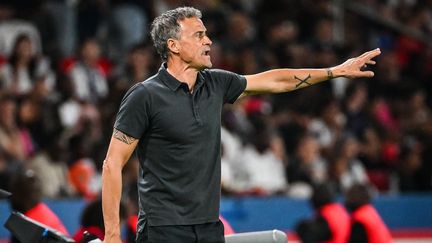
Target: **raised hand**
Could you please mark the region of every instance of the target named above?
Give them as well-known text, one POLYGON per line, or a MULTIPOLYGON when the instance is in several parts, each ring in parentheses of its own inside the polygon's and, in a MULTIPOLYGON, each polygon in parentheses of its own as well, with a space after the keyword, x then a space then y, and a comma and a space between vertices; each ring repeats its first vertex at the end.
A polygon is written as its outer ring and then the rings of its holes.
POLYGON ((381 52, 379 48, 373 50, 366 52, 361 55, 357 57, 348 59, 348 60, 341 64, 330 69, 335 77, 341 76, 346 77, 351 79, 356 78, 365 77, 369 77, 369 78, 374 76, 374 72, 369 70, 361 70, 367 67, 367 65, 373 65, 377 63, 372 59, 381 54, 381 52))

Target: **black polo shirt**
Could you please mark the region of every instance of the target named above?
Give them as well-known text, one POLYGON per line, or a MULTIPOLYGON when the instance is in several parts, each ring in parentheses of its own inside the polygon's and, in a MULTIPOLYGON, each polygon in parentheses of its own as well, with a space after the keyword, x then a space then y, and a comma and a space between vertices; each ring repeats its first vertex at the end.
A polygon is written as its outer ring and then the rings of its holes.
POLYGON ((128 135, 140 139, 136 150, 140 164, 140 172, 138 185, 140 202, 140 219, 145 219, 150 226, 171 225, 183 225, 198 224, 217 221, 219 214, 220 192, 220 140, 221 112, 224 103, 233 103, 246 88, 246 80, 243 76, 223 70, 204 70, 199 72, 193 92, 189 92, 186 84, 179 81, 169 74, 163 64, 156 75, 132 87, 126 94, 121 103, 114 127, 128 135))

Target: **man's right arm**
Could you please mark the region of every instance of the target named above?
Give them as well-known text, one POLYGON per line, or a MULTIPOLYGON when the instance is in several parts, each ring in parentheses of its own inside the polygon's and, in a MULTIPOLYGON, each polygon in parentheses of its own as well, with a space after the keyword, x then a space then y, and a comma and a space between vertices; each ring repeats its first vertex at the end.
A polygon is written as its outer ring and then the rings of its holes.
POLYGON ((119 211, 122 187, 122 169, 123 167, 130 157, 138 143, 139 140, 128 135, 116 129, 114 130, 103 166, 102 177, 102 205, 105 230, 105 238, 104 243, 121 243, 119 211))

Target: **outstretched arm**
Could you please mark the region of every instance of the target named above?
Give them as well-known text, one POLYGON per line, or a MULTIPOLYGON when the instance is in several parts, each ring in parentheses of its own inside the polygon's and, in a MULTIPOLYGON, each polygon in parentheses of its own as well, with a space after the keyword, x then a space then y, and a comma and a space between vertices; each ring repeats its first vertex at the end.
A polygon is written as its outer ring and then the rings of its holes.
POLYGON ((130 157, 138 142, 138 139, 131 137, 116 129, 114 129, 106 157, 103 164, 102 179, 102 205, 105 230, 105 238, 104 243, 121 243, 119 210, 120 204, 122 185, 122 169, 130 157))
POLYGON ((269 93, 278 93, 287 92, 306 87, 332 78, 339 77, 355 78, 364 77, 373 77, 374 73, 371 71, 364 71, 361 69, 367 65, 373 65, 376 63, 372 59, 381 53, 380 49, 376 49, 364 53, 358 57, 349 59, 343 63, 334 67, 318 69, 276 69, 252 75, 246 75, 247 83, 245 94, 262 93, 264 92, 269 93))

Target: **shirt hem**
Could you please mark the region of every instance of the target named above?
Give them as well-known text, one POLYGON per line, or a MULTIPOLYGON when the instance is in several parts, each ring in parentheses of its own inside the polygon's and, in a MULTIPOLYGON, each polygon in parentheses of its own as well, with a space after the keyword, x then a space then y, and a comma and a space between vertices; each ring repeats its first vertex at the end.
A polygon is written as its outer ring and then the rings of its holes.
POLYGON ((161 219, 153 217, 146 215, 147 221, 149 226, 159 226, 178 225, 192 225, 209 223, 218 222, 220 218, 201 218, 197 219, 179 220, 171 220, 167 221, 167 219, 161 219))

